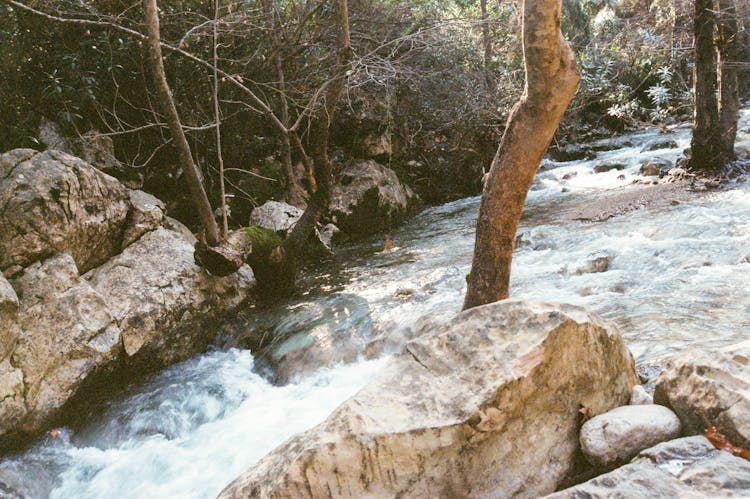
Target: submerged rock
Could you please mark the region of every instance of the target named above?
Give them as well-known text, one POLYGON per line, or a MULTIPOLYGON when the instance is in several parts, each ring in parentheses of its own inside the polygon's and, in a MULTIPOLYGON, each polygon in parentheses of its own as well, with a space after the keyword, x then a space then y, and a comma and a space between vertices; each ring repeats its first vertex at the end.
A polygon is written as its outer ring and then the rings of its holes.
POLYGON ((394 171, 370 160, 350 165, 342 171, 332 191, 330 206, 332 221, 345 232, 351 235, 368 235, 381 230, 387 230, 399 223, 419 205, 419 197, 408 187, 401 183, 394 171))
POLYGON ((447 324, 428 329, 389 361, 377 378, 341 406, 320 425, 287 441, 227 487, 220 497, 402 497, 503 496, 532 497, 551 492, 571 470, 578 443, 577 415, 581 404, 598 414, 626 402, 636 381, 633 360, 619 333, 601 319, 576 307, 510 300, 465 311, 447 324))
POLYGON ((674 166, 672 162, 668 160, 664 159, 660 160, 650 160, 646 161, 641 165, 639 173, 644 176, 662 176, 666 175, 669 170, 674 166))
POLYGON ((127 190, 115 179, 97 170, 78 158, 53 149, 42 153, 28 149, 17 149, 0 155, 0 254, 0 270, 15 265, 25 267, 36 261, 61 253, 69 253, 81 271, 86 271, 102 263, 120 251, 124 225, 130 207, 127 190))
POLYGON ((597 164, 594 168, 594 173, 603 173, 608 172, 613 170, 620 171, 625 169, 627 165, 623 163, 617 162, 605 162, 597 164))
POLYGON ((660 139, 656 139, 648 142, 642 147, 641 151, 643 152, 654 151, 664 149, 677 149, 679 146, 677 142, 673 139, 669 138, 662 138, 660 139))
POLYGON ((654 401, 672 408, 681 420, 686 433, 703 433, 708 426, 716 426, 733 444, 750 449, 750 341, 723 349, 707 351, 695 350, 688 355, 682 355, 668 360, 657 382, 654 401))
POLYGON ((589 256, 588 260, 582 263, 576 268, 575 273, 577 275, 606 272, 608 269, 613 259, 612 255, 604 253, 595 253, 589 256))
POLYGON ((750 462, 723 451, 716 450, 708 440, 701 436, 695 436, 665 442, 642 452, 631 463, 581 484, 545 497, 552 499, 572 498, 605 499, 617 497, 626 498, 704 498, 749 496, 750 487, 750 462))
POLYGON ((583 160, 590 160, 596 157, 596 149, 589 144, 566 144, 562 147, 551 147, 548 152, 551 158, 556 161, 565 162, 583 160))
POLYGON ((585 457, 592 465, 602 468, 609 468, 626 462, 643 450, 662 442, 676 438, 680 435, 680 421, 674 413, 664 406, 653 405, 631 405, 619 407, 589 420, 582 427, 580 437, 581 448, 585 457))

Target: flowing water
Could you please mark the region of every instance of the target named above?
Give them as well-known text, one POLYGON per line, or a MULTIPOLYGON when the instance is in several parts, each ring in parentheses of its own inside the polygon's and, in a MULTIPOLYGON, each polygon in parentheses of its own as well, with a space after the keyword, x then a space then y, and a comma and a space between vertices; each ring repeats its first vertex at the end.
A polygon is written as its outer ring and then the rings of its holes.
MULTIPOLYGON (((154 497, 213 498, 224 486, 285 439, 323 420, 329 412, 364 385, 385 362, 384 352, 392 351, 427 323, 444 320, 459 311, 470 264, 478 197, 428 209, 394 234, 395 250, 382 254, 380 237, 342 249, 334 259, 307 272, 304 283, 311 291, 295 301, 269 309, 253 309, 239 326, 257 337, 277 338, 256 359, 246 350, 226 347, 237 343, 228 338, 212 352, 171 367, 97 408, 78 429, 61 429, 56 438, 46 437, 26 452, 0 461, 0 484, 27 497, 84 498, 154 497), (277 370, 286 365, 288 383, 280 387, 259 374, 277 370), (312 371, 300 369, 305 362, 326 362, 332 359, 348 360, 312 371)), ((643 145, 666 137, 651 131, 626 137, 628 146, 599 154, 597 160, 547 164, 539 174, 528 199, 514 261, 512 284, 514 296, 577 303, 617 323, 638 361, 648 361, 698 345, 712 348, 744 340, 750 330, 750 184, 742 183, 668 207, 639 210, 598 223, 575 222, 556 216, 581 200, 604 197, 637 178, 640 164, 648 158, 676 159, 689 142, 689 129, 680 127, 667 136, 678 145, 643 153, 643 145), (592 167, 602 161, 623 163, 624 170, 595 174, 592 167), (609 262, 605 272, 591 273, 579 271, 598 258, 609 262)), ((750 143, 750 110, 742 115, 740 140, 750 143)))

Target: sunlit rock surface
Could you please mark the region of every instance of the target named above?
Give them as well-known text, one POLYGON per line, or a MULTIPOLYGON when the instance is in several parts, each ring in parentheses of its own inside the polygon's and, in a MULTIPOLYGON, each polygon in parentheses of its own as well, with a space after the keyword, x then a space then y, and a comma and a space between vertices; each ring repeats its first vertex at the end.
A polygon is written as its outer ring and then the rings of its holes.
POLYGON ((599 318, 577 307, 511 300, 466 311, 447 324, 425 332, 386 365, 376 379, 337 409, 324 423, 289 440, 232 483, 220 497, 434 497, 464 495, 476 497, 507 496, 532 497, 551 492, 570 471, 578 439, 577 413, 582 405, 597 414, 627 402, 636 380, 633 361, 618 332, 599 318))
POLYGON ((704 350, 696 349, 688 354, 681 355, 668 361, 657 382, 654 401, 671 407, 681 420, 687 433, 701 433, 709 426, 716 426, 736 445, 750 448, 750 340, 721 350, 704 350))
POLYGON ((666 407, 652 404, 650 405, 631 405, 619 407, 591 419, 583 425, 580 436, 581 448, 587 460, 596 467, 608 468, 626 462, 642 450, 678 437, 681 429, 680 421, 674 413, 666 407))
POLYGON ((578 498, 601 499, 617 497, 628 498, 693 498, 746 497, 750 494, 750 462, 723 451, 716 450, 708 440, 701 436, 694 436, 666 442, 642 452, 629 464, 581 484, 546 497, 550 499, 578 498))
MULTIPOLYGON (((0 385, 0 449, 44 430, 55 421, 64 405, 95 375, 106 375, 123 366, 139 376, 145 365, 153 369, 201 352, 214 338, 204 330, 248 298, 254 282, 249 266, 224 279, 212 277, 193 262, 194 237, 181 223, 164 217, 164 203, 143 191, 129 191, 116 180, 78 158, 53 149, 42 153, 28 149, 18 149, 0 155, 0 271, 0 385)), ((128 378, 127 370, 120 370, 119 375, 128 378)))

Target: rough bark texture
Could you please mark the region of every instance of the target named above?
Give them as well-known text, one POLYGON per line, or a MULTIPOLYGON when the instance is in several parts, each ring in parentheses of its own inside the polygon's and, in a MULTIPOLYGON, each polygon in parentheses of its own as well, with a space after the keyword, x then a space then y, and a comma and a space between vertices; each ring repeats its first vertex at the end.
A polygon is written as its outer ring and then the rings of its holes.
POLYGON ((526 72, 526 87, 523 95, 512 111, 507 126, 484 187, 478 222, 472 269, 467 279, 468 286, 464 309, 508 298, 510 272, 515 236, 523 206, 537 168, 571 99, 577 90, 580 79, 573 52, 560 31, 560 0, 540 0, 523 2, 523 41, 526 72))
POLYGON ((718 105, 715 93, 716 75, 715 58, 713 34, 714 23, 713 0, 696 0, 694 17, 695 49, 694 91, 695 102, 694 123, 691 147, 692 153, 689 166, 692 170, 710 174, 719 170, 723 165, 722 159, 723 154, 719 129, 718 105))
POLYGON ((179 116, 167 81, 162 58, 158 12, 156 0, 144 0, 143 3, 146 23, 148 31, 147 45, 151 67, 161 107, 166 119, 172 137, 179 153, 180 165, 183 171, 200 219, 205 231, 208 244, 212 246, 219 242, 219 231, 208 199, 183 130, 179 116))
POLYGON ((738 73, 737 65, 740 59, 740 43, 738 39, 738 13, 734 0, 718 0, 719 11, 716 19, 717 29, 718 75, 718 90, 719 94, 718 111, 718 120, 721 145, 723 152, 723 159, 730 161, 735 158, 734 145, 736 139, 739 114, 739 96, 738 73))
POLYGON ((576 307, 511 300, 465 311, 447 324, 426 330, 389 361, 377 378, 341 406, 322 424, 285 442, 226 488, 220 498, 329 498, 348 497, 387 498, 534 497, 554 491, 571 470, 578 445, 578 412, 582 404, 595 415, 626 402, 636 380, 633 360, 619 333, 598 318, 576 307))

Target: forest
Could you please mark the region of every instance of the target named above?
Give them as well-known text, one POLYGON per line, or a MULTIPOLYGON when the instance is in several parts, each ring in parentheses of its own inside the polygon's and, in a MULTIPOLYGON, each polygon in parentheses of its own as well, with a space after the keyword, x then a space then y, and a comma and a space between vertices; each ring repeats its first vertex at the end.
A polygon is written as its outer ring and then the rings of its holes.
POLYGON ((167 497, 718 497, 750 494, 750 45, 750 0, 105 0, 0 0, 0 498, 167 497))

